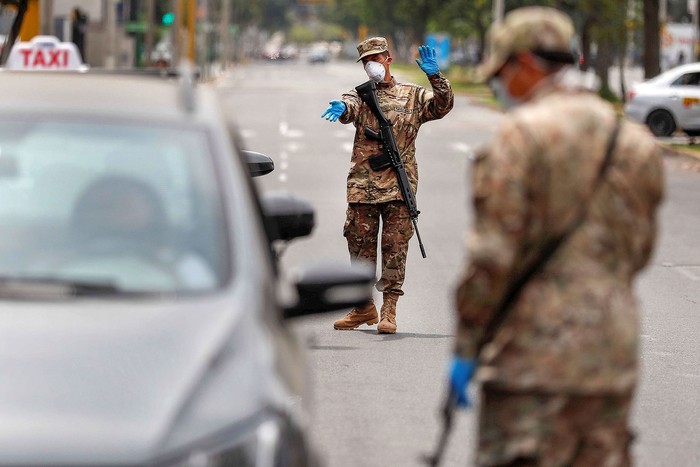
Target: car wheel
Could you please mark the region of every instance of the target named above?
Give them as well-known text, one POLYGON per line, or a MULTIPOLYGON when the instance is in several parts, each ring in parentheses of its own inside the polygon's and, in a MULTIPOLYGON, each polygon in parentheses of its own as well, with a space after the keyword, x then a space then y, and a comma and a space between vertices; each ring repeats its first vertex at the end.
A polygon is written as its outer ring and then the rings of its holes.
POLYGON ((658 137, 665 137, 670 136, 676 131, 676 125, 673 116, 667 110, 655 110, 647 117, 647 125, 653 134, 658 137))

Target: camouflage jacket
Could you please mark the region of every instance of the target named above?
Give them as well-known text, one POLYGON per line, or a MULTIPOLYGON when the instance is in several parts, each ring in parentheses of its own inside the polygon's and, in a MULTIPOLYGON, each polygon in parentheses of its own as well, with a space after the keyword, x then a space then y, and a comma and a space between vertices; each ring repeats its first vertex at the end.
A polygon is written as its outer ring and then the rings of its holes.
POLYGON ((549 88, 507 117, 490 145, 478 153, 472 174, 475 224, 467 240, 469 263, 456 294, 458 314, 457 355, 472 358, 490 316, 512 282, 541 254, 545 241, 563 232, 576 218, 580 209, 588 209, 584 222, 574 231, 538 273, 522 288, 503 325, 480 355, 479 380, 510 389, 582 393, 627 392, 636 385, 639 324, 638 312, 632 290, 633 278, 648 262, 656 236, 656 213, 663 194, 663 176, 659 148, 645 128, 623 121, 609 168, 601 184, 592 192, 614 125, 615 114, 611 106, 592 94, 549 88))
MULTIPOLYGON (((454 96, 449 81, 440 73, 428 77, 432 87, 432 91, 418 85, 397 83, 394 78, 389 82, 377 83, 377 94, 381 109, 385 116, 392 121, 397 144, 403 160, 409 180, 414 192, 417 193, 418 172, 415 154, 415 142, 419 128, 425 122, 442 118, 453 108, 454 96)), ((350 171, 347 178, 347 202, 352 203, 379 203, 403 199, 400 193, 397 180, 393 170, 388 169, 377 172, 372 171, 368 161, 369 157, 381 154, 381 150, 378 142, 367 139, 363 133, 366 126, 378 132, 378 121, 367 105, 363 103, 354 89, 342 95, 342 100, 348 108, 339 119, 344 124, 353 122, 356 128, 350 171)))

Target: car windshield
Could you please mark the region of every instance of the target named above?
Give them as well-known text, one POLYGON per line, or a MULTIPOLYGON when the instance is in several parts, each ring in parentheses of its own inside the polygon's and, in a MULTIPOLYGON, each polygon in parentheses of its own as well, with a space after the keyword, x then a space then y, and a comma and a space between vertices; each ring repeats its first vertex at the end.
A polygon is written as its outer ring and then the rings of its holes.
POLYGON ((224 284, 230 273, 222 203, 212 156, 205 131, 197 129, 128 123, 73 121, 58 119, 0 120, 0 299, 7 284, 30 284, 26 291, 35 292, 44 284, 53 289, 62 284, 83 292, 146 293, 173 293, 212 290, 224 284))

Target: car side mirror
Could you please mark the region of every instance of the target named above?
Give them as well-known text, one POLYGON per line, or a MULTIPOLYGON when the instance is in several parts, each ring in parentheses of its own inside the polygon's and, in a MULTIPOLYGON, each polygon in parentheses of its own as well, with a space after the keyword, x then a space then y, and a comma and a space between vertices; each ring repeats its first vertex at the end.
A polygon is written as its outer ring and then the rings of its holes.
POLYGON ((268 174, 274 170, 274 163, 271 158, 263 154, 254 151, 242 150, 241 152, 246 162, 251 176, 256 177, 268 174))
POLYGON ((361 306, 367 304, 372 296, 372 290, 375 280, 374 270, 368 265, 357 263, 351 265, 330 263, 322 263, 304 267, 293 273, 293 284, 296 288, 298 297, 296 303, 284 309, 284 318, 290 318, 361 306))
POLYGON ((279 240, 287 241, 293 239, 310 235, 315 225, 315 214, 312 205, 306 201, 295 197, 287 193, 268 193, 262 197, 262 204, 265 221, 265 227, 270 241, 279 240))

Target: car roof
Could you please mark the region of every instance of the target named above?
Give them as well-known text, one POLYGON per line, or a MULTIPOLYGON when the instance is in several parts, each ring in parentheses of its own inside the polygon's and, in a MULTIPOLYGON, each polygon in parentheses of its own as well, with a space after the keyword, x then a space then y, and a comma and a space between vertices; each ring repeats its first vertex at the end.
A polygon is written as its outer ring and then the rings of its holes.
POLYGON ((700 72, 700 62, 695 62, 676 66, 678 67, 671 68, 652 78, 648 81, 657 82, 664 82, 675 79, 675 77, 679 76, 686 73, 700 72))
POLYGON ((678 66, 670 69, 667 71, 672 71, 677 73, 680 72, 687 72, 700 71, 700 62, 692 62, 694 63, 689 63, 681 65, 678 66))
POLYGON ((66 114, 163 120, 211 121, 218 113, 214 112, 215 100, 209 95, 211 91, 199 84, 190 89, 195 104, 192 110, 188 111, 184 95, 187 91, 186 87, 179 85, 177 80, 151 76, 88 73, 50 72, 32 72, 3 70, 0 74, 0 88, 4 97, 0 100, 0 114, 4 117, 12 117, 12 113, 53 114, 66 114))

